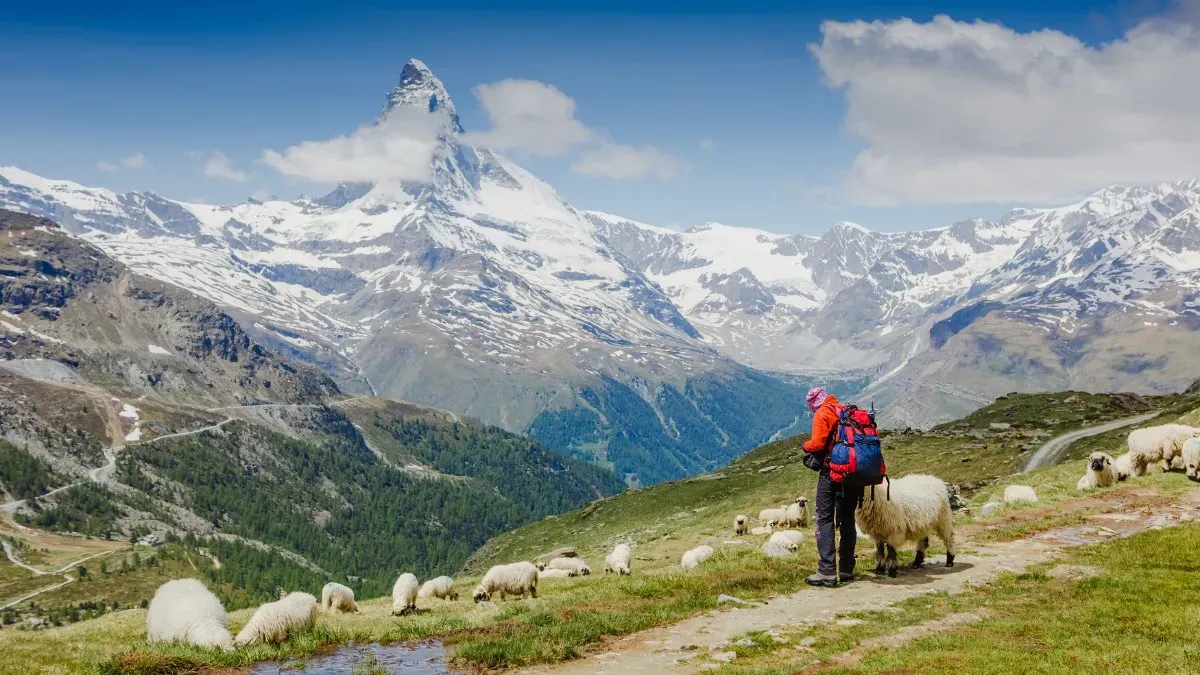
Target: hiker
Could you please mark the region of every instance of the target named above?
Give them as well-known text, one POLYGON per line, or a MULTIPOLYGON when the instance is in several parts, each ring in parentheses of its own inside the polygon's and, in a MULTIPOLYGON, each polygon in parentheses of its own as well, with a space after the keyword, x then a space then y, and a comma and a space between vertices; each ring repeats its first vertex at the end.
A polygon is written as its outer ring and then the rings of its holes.
POLYGON ((818 572, 805 578, 807 584, 819 587, 833 587, 853 580, 856 541, 855 510, 863 495, 863 487, 842 484, 831 479, 828 459, 837 429, 840 404, 836 397, 817 387, 807 392, 807 404, 814 416, 810 439, 803 444, 805 466, 819 472, 815 506, 816 538, 819 556, 818 572), (835 524, 840 533, 840 547, 835 542, 835 524))

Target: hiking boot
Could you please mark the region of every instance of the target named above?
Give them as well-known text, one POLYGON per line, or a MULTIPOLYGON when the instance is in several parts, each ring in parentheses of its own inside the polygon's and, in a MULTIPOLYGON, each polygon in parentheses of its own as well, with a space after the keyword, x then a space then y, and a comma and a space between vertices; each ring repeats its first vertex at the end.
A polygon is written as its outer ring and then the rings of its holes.
POLYGON ((834 575, 831 575, 816 573, 805 578, 805 581, 808 585, 816 587, 836 587, 838 584, 838 577, 834 575))
POLYGON ((854 574, 850 572, 843 572, 839 574, 839 583, 844 584, 852 582, 855 578, 854 574))

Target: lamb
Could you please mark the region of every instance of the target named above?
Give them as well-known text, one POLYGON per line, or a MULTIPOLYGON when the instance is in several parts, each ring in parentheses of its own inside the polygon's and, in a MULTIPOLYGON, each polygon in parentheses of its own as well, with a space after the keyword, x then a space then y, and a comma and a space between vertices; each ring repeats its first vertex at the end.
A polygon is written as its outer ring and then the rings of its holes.
POLYGON ((417 610, 416 601, 419 590, 419 580, 414 574, 406 572, 400 575, 394 584, 392 596, 393 600, 392 615, 401 616, 417 610))
POLYGON ((505 600, 507 595, 521 596, 522 600, 527 593, 533 598, 537 597, 537 584, 539 573, 536 567, 532 563, 526 562, 517 562, 504 565, 498 565, 490 568, 479 584, 474 589, 472 595, 475 602, 490 600, 493 594, 500 593, 501 600, 505 600))
POLYGON ((1032 487, 1024 485, 1009 485, 1004 489, 1003 500, 1005 503, 1009 503, 1025 501, 1030 502, 1037 502, 1038 500, 1036 493, 1032 487))
POLYGON ((219 599, 197 579, 189 578, 169 581, 161 585, 156 591, 147 613, 147 642, 181 642, 200 647, 215 647, 228 651, 233 649, 232 638, 226 627, 226 613, 219 599))
POLYGON ((570 571, 561 569, 546 569, 538 572, 539 580, 542 579, 570 578, 574 576, 570 571))
POLYGON ((1182 451, 1182 457, 1186 474, 1190 480, 1200 480, 1200 437, 1196 437, 1188 440, 1184 445, 1182 451))
POLYGON ((750 534, 761 536, 769 535, 774 531, 775 521, 767 521, 764 526, 755 527, 750 530, 750 534))
POLYGON ((708 545, 703 545, 683 553, 681 560, 681 567, 686 570, 694 569, 701 563, 711 557, 714 553, 714 549, 708 545))
POLYGON ((764 543, 761 550, 765 556, 775 558, 786 557, 792 555, 798 548, 798 542, 794 541, 788 535, 793 533, 800 534, 797 532, 781 531, 772 534, 768 541, 764 543))
POLYGON ((261 605, 239 633, 234 641, 235 646, 243 646, 261 643, 277 643, 282 642, 295 632, 312 628, 315 623, 318 611, 317 599, 311 593, 293 592, 277 601, 261 605))
POLYGON ((876 574, 886 572, 891 577, 896 577, 898 564, 896 548, 915 541, 917 549, 912 568, 923 567, 930 534, 937 534, 947 549, 946 567, 954 566, 955 551, 948 489, 945 482, 935 476, 914 474, 890 481, 885 485, 866 489, 862 504, 856 512, 856 526, 876 542, 876 574))
POLYGON ((341 584, 334 582, 329 582, 322 588, 321 606, 324 611, 330 613, 357 612, 358 608, 355 599, 353 590, 341 584))
POLYGON ((454 601, 459 600, 459 594, 453 585, 453 579, 448 576, 442 576, 429 580, 423 584, 418 594, 418 598, 429 598, 448 599, 454 601))
POLYGON ((1114 485, 1116 481, 1116 476, 1113 470, 1113 458, 1105 452, 1092 452, 1088 459, 1087 470, 1077 483, 1077 490, 1089 490, 1102 487, 1108 487, 1114 485))
POLYGON ((1182 454, 1183 445, 1194 436, 1200 433, 1200 429, 1182 424, 1167 424, 1137 429, 1130 432, 1127 443, 1131 456, 1133 475, 1142 476, 1150 464, 1161 461, 1161 471, 1170 471, 1171 461, 1182 454))
POLYGON ((807 527, 809 520, 807 498, 799 495, 793 503, 788 505, 785 509, 785 519, 781 524, 786 527, 807 527))
POLYGON ((613 550, 605 559, 605 575, 611 572, 620 575, 630 575, 630 564, 632 557, 632 552, 631 547, 627 544, 622 543, 615 546, 613 550))
POLYGON ((1113 472, 1117 481, 1123 481, 1132 476, 1134 472, 1133 467, 1132 453, 1126 452, 1115 459, 1113 465, 1113 472))
POLYGON ((586 576, 591 574, 591 569, 583 559, 576 557, 573 558, 560 557, 552 559, 547 565, 545 569, 563 569, 572 572, 572 576, 586 576))
POLYGON ((760 511, 758 518, 759 522, 764 525, 769 522, 773 522, 777 526, 782 526, 787 519, 787 505, 781 505, 777 508, 767 509, 760 511))
POLYGON ((734 535, 744 535, 749 531, 748 520, 747 516, 743 515, 736 515, 734 521, 734 535))

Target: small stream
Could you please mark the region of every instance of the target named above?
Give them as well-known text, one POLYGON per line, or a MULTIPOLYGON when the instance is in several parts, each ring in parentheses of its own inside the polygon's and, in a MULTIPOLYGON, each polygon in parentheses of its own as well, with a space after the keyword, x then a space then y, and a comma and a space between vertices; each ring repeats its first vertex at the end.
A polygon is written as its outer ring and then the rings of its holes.
POLYGON ((355 672, 356 668, 373 675, 379 672, 419 675, 441 675, 451 673, 445 659, 445 651, 440 642, 431 641, 422 643, 407 643, 391 645, 350 643, 330 653, 287 662, 266 662, 257 664, 249 671, 254 675, 345 675, 355 672), (364 667, 372 662, 376 669, 370 670, 364 667), (369 657, 374 654, 374 661, 369 657))

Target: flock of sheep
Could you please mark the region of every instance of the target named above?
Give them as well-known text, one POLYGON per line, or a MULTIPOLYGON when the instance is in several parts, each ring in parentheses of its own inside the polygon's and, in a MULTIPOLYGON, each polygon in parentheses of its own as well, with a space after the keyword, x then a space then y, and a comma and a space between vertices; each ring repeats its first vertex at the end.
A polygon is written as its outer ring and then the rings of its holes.
MULTIPOLYGON (((261 605, 234 639, 227 630, 225 611, 218 598, 195 578, 168 581, 157 590, 147 613, 147 633, 149 642, 179 642, 228 650, 235 646, 281 642, 294 632, 312 627, 319 612, 317 598, 305 592, 284 593, 279 600, 261 605)), ((915 474, 892 480, 866 492, 855 517, 859 534, 874 541, 876 548, 876 573, 897 576, 897 549, 908 544, 917 545, 913 568, 922 567, 931 534, 937 536, 946 547, 946 567, 954 566, 955 552, 949 485, 935 476, 915 474)), ((1079 490, 1107 487, 1133 476, 1143 476, 1149 466, 1159 462, 1163 471, 1182 466, 1189 478, 1200 480, 1200 429, 1178 423, 1133 430, 1128 437, 1128 452, 1115 459, 1100 451, 1088 457, 1086 473, 1076 485, 1079 490)), ((590 576, 592 570, 581 557, 560 556, 543 563, 521 562, 492 566, 471 593, 476 603, 499 597, 537 598, 538 579, 590 576)), ((802 495, 789 504, 760 511, 754 528, 745 514, 733 518, 733 534, 768 536, 760 551, 767 557, 779 558, 795 554, 804 535, 797 528, 809 526, 808 502, 802 495)), ((415 574, 403 573, 393 585, 393 615, 404 615, 416 610, 418 598, 459 599, 452 577, 442 576, 420 584, 415 574)), ((353 590, 333 581, 323 588, 320 608, 329 613, 358 612, 353 590)), ((633 549, 621 542, 604 560, 604 574, 630 575, 633 549)), ((683 570, 693 570, 716 553, 711 546, 703 545, 684 552, 679 563, 683 570)), ((1031 487, 1007 486, 1004 501, 1036 500, 1031 487)))
POLYGON ((1179 424, 1166 424, 1136 429, 1129 433, 1127 444, 1129 450, 1115 459, 1103 452, 1093 452, 1087 460, 1087 468, 1077 484, 1078 491, 1106 487, 1134 476, 1144 476, 1148 468, 1157 463, 1163 472, 1181 467, 1191 480, 1200 480, 1200 428, 1179 424))

